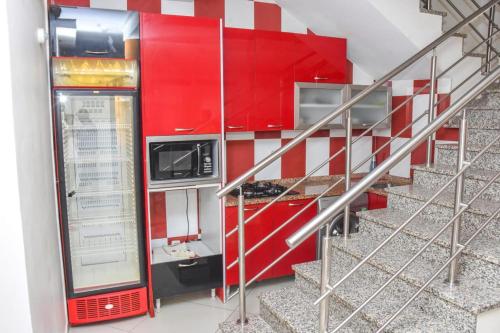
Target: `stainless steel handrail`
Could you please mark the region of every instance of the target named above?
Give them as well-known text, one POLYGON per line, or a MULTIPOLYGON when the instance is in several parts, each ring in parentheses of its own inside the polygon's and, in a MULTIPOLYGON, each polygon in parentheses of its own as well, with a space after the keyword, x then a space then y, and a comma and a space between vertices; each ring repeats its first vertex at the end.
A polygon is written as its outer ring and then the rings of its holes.
MULTIPOLYGON (((345 146, 317 166, 300 179, 290 186, 282 193, 275 197, 269 202, 255 212, 249 217, 245 219, 245 225, 249 223, 281 199, 298 186, 315 174, 319 170, 331 161, 338 157, 342 153, 346 151, 346 147, 345 146)), ((366 129, 352 141, 352 146, 363 137, 394 114, 400 110, 417 95, 418 95, 431 85, 430 82, 421 87, 408 97, 398 106, 391 111, 383 118, 366 129)), ((477 44, 476 46, 464 54, 461 58, 457 60, 447 68, 443 70, 440 74, 436 76, 436 80, 438 80, 463 61, 479 47, 487 42, 500 32, 500 30, 496 30, 491 36, 477 44)), ((481 67, 472 73, 460 83, 453 88, 448 94, 451 95, 465 84, 470 79, 480 71, 482 67, 487 67, 484 63, 481 67)), ((225 235, 226 239, 238 231, 238 227, 235 227, 225 235)), ((389 143, 395 140, 404 131, 400 131, 396 135, 391 137, 389 143)), ((444 98, 433 104, 435 108, 440 105, 447 98, 444 98)), ((376 151, 367 158, 370 159, 381 151, 376 151)), ((386 143, 381 147, 387 147, 386 143)), ((332 188, 339 184, 337 182, 332 188)), ((322 197, 321 193, 318 197, 322 197)), ((304 211, 304 208, 300 213, 304 211)), ((356 171, 356 169, 351 171, 356 171)))
POLYGON ((287 239, 288 245, 293 248, 300 244, 320 228, 332 217, 339 213, 348 204, 355 200, 359 195, 365 191, 383 175, 398 163, 407 155, 416 148, 431 135, 444 125, 461 110, 461 108, 467 104, 497 78, 500 73, 500 69, 498 67, 469 91, 432 122, 411 139, 381 164, 344 194, 333 204, 320 213, 302 228, 287 239))
MULTIPOLYGON (((461 208, 430 240, 410 259, 380 287, 365 301, 331 332, 335 333, 343 327, 358 313, 370 302, 377 296, 412 263, 430 246, 433 244, 436 239, 458 219, 470 206, 473 203, 500 177, 500 172, 498 172, 467 204, 461 207, 461 208)), ((457 179, 476 161, 496 142, 500 141, 500 135, 495 139, 472 160, 468 164, 464 165, 464 168, 445 184, 437 194, 440 194, 457 179)), ((317 304, 328 295, 328 292, 322 294, 315 304, 317 304)), ((427 207, 434 200, 428 200, 425 204, 423 208, 427 207)), ((405 226, 414 219, 410 218, 408 223, 403 223, 405 226)), ((333 291, 336 288, 331 287, 333 291)), ((433 198, 437 198, 436 194, 433 198)))
POLYGON ((265 158, 250 169, 225 186, 216 193, 219 198, 229 194, 231 191, 240 186, 251 177, 268 166, 287 152, 299 144, 334 119, 348 110, 382 85, 389 80, 399 74, 426 55, 436 47, 440 45, 456 32, 466 25, 467 25, 493 6, 497 4, 500 0, 493 0, 484 5, 447 32, 442 35, 397 67, 384 76, 378 81, 365 89, 353 98, 319 121, 293 139, 287 144, 283 146, 265 158))

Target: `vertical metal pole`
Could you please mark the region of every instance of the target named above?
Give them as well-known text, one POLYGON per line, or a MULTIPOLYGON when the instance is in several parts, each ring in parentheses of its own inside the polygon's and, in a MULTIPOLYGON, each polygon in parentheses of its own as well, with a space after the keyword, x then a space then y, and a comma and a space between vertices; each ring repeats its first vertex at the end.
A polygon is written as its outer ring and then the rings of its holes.
POLYGON ((427 10, 431 10, 432 8, 432 0, 426 0, 426 8, 427 10))
POLYGON ((245 267, 245 230, 244 207, 244 197, 242 187, 239 188, 238 203, 238 250, 239 272, 239 318, 237 322, 243 326, 248 322, 246 316, 246 281, 245 274, 246 276, 245 267))
MULTIPOLYGON (((489 73, 491 70, 491 60, 492 46, 493 42, 492 39, 489 39, 487 43, 486 58, 486 73, 489 73)), ((493 33, 495 14, 495 7, 497 6, 492 6, 489 11, 489 19, 488 34, 488 38, 491 38, 491 37, 493 33)))
MULTIPOLYGON (((331 232, 330 223, 327 223, 324 228, 325 232, 326 232, 321 241, 322 242, 321 255, 321 271, 320 286, 321 294, 327 293, 327 286, 329 285, 330 269, 331 238, 330 234, 331 232)), ((329 317, 329 307, 330 297, 325 297, 320 303, 319 331, 321 333, 327 332, 329 317)))
MULTIPOLYGON (((350 109, 346 111, 346 140, 345 149, 346 147, 345 156, 345 190, 346 192, 350 189, 351 185, 352 155, 352 122, 351 111, 350 109)), ((349 236, 350 224, 350 205, 346 205, 344 211, 344 215, 343 232, 344 240, 348 241, 347 240, 349 236)))
MULTIPOLYGON (((466 110, 462 111, 462 116, 460 124, 458 157, 457 160, 457 173, 465 166, 466 148, 467 126, 466 110)), ((455 220, 452 226, 451 240, 450 255, 454 255, 457 251, 459 246, 462 216, 461 216, 455 220)), ((462 173, 456 180, 454 212, 456 214, 461 210, 463 202, 464 182, 464 174, 462 173)), ((457 277, 459 255, 450 263, 448 280, 451 287, 454 285, 457 277)))
MULTIPOLYGON (((428 112, 428 125, 434 120, 435 116, 435 107, 436 83, 436 67, 437 61, 436 50, 433 48, 431 60, 430 84, 430 92, 428 112)), ((429 167, 431 166, 433 154, 432 153, 432 144, 434 136, 432 135, 428 137, 427 141, 426 162, 426 166, 429 167)))

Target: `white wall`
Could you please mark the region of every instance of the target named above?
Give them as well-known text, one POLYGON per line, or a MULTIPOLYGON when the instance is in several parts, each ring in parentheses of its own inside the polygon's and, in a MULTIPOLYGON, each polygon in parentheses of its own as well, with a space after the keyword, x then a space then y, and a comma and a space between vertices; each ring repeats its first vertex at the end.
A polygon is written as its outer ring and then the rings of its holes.
POLYGON ((14 332, 59 333, 67 330, 64 290, 62 272, 55 187, 52 142, 51 115, 49 100, 46 47, 37 42, 36 29, 46 27, 46 0, 17 0, 2 2, 2 13, 0 42, 3 47, 2 57, 10 56, 10 61, 1 61, 3 82, 2 92, 2 120, 0 124, 2 160, 2 197, 2 227, 0 247, 2 272, 0 279, 3 301, 0 309, 2 332, 14 332))

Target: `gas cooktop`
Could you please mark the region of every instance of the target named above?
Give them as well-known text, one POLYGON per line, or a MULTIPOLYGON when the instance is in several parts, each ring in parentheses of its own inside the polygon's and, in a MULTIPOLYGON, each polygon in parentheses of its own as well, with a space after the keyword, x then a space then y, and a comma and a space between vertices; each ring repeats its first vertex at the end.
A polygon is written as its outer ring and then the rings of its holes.
MULTIPOLYGON (((242 185, 243 192, 244 198, 248 199, 255 198, 260 198, 277 196, 281 194, 287 190, 287 187, 269 182, 256 182, 254 183, 246 183, 242 185)), ((239 189, 236 189, 232 191, 229 193, 236 198, 239 194, 239 189)), ((295 191, 290 191, 285 195, 295 195, 299 193, 295 191)))

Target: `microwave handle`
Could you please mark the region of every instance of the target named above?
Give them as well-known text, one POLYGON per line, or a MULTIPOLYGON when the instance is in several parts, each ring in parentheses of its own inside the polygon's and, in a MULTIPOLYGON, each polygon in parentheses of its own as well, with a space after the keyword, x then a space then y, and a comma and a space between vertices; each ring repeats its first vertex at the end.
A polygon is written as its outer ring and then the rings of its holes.
POLYGON ((201 162, 201 151, 200 144, 197 144, 197 163, 198 161, 197 175, 200 176, 201 162))

